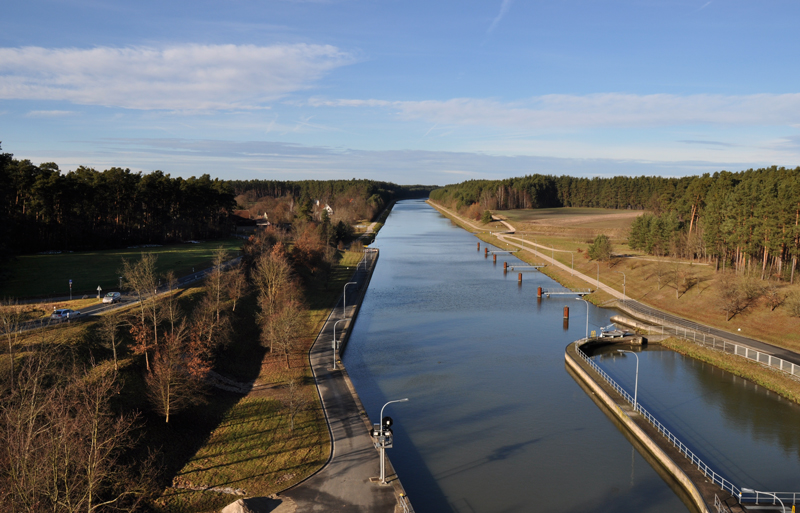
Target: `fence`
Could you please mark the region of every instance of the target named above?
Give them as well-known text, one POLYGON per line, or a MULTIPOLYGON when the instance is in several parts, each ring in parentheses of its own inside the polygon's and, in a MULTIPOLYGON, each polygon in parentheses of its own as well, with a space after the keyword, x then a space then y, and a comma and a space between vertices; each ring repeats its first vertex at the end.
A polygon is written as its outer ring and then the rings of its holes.
MULTIPOLYGON (((715 472, 698 457, 684 444, 664 426, 638 402, 634 408, 647 420, 685 456, 707 477, 714 483, 735 496, 739 496, 741 491, 729 481, 715 472)), ((590 358, 581 350, 580 346, 581 340, 575 342, 576 351, 598 374, 627 401, 632 405, 634 404, 633 397, 618 384, 590 358)))
MULTIPOLYGON (((698 344, 720 350, 752 360, 800 379, 800 366, 782 359, 710 334, 710 328, 687 321, 677 323, 662 315, 662 325, 657 327, 651 327, 647 329, 648 334, 669 334, 693 341, 698 344)), ((634 302, 625 302, 624 308, 636 311, 651 317, 658 319, 658 315, 654 315, 652 310, 641 307, 634 302)))

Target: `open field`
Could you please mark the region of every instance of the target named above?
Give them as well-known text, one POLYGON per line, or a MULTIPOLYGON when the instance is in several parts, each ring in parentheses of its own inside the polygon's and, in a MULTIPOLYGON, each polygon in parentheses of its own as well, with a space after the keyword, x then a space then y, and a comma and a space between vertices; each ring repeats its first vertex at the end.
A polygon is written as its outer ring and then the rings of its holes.
POLYGON ((596 208, 565 208, 497 210, 492 213, 507 220, 520 232, 531 234, 553 235, 581 239, 593 238, 600 233, 604 233, 613 239, 626 239, 628 231, 633 220, 644 211, 606 209, 596 208))
POLYGON ((98 284, 105 292, 119 289, 119 271, 122 266, 122 259, 137 260, 143 252, 158 254, 157 269, 161 274, 171 270, 178 276, 189 275, 193 268, 199 270, 209 267, 214 250, 221 246, 233 254, 238 252, 242 244, 242 239, 231 238, 194 244, 177 244, 151 248, 138 248, 68 253, 49 255, 26 255, 17 257, 3 266, 3 278, 0 282, 0 297, 23 298, 37 298, 61 296, 69 296, 69 279, 73 281, 72 289, 73 297, 96 296, 98 284))

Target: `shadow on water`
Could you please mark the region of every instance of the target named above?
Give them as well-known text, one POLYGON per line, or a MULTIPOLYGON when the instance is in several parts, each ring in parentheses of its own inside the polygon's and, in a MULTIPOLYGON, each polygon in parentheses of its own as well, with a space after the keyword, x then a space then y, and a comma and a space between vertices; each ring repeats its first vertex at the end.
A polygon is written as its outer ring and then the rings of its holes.
MULTIPOLYGON (((692 513, 700 513, 685 490, 661 464, 644 447, 616 417, 596 396, 582 381, 569 366, 565 364, 565 369, 569 375, 583 391, 602 412, 648 464, 655 470, 658 475, 687 508, 692 513)), ((624 512, 645 510, 647 504, 642 504, 642 508, 631 508, 629 503, 623 508, 608 508, 614 501, 602 501, 596 504, 587 505, 581 511, 604 513, 612 511, 619 511, 624 512)), ((652 499, 646 499, 641 495, 636 495, 641 499, 653 503, 652 499)))

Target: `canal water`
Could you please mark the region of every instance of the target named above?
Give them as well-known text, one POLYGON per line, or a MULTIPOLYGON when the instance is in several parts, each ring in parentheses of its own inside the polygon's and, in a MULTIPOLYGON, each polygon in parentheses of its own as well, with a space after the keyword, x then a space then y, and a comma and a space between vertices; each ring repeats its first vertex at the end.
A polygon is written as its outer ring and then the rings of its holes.
MULTIPOLYGON (((388 451, 417 512, 665 512, 688 511, 670 479, 661 477, 564 368, 564 351, 567 344, 585 335, 588 304, 566 295, 537 300, 535 288, 560 286, 539 272, 524 273, 520 287, 516 272, 503 276, 502 261, 519 262, 513 257, 499 254, 496 266, 476 248, 476 239, 421 201, 403 201, 396 205, 374 243, 382 252, 343 359, 371 419, 376 423, 383 403, 408 396, 409 402, 389 405, 385 413, 394 419, 395 446, 388 451), (564 324, 563 307, 569 305, 571 318, 564 324)), ((776 491, 800 490, 800 413, 797 406, 717 369, 654 347, 640 354, 639 396, 642 403, 711 465, 739 486, 776 491)), ((594 358, 628 390, 634 391, 635 358, 602 353, 594 358)), ((589 330, 599 330, 614 312, 589 306, 589 330)))
MULTIPOLYGON (((639 361, 638 401, 707 464, 737 486, 766 491, 800 491, 800 406, 756 385, 710 365, 656 346, 637 353, 639 361)), ((609 349, 595 356, 595 360, 610 376, 627 390, 634 391, 636 372, 636 361, 632 355, 621 355, 609 349)))
MULTIPOLYGON (((402 201, 396 205, 374 243, 382 251, 343 360, 373 423, 386 401, 408 397, 410 402, 388 405, 385 414, 394 418, 395 445, 388 453, 418 513, 475 512, 671 512, 688 511, 676 494, 641 456, 565 370, 564 351, 568 343, 584 336, 588 304, 565 295, 537 301, 535 288, 558 286, 539 272, 524 273, 521 287, 515 272, 503 277, 502 262, 518 260, 500 255, 496 266, 476 249, 476 239, 421 201, 402 201), (563 306, 570 306, 571 318, 566 328, 562 319, 563 306)), ((589 314, 590 330, 607 324, 612 312, 590 307, 589 314)))

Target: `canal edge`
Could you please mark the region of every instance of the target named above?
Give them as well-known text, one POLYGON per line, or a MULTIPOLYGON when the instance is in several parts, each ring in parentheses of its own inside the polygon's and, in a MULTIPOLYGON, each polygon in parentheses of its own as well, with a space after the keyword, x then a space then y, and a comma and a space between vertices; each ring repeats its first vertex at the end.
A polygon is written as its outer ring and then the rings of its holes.
POLYGON ((595 371, 577 357, 577 341, 568 345, 565 351, 565 360, 568 367, 594 395, 594 399, 622 425, 679 485, 697 510, 703 513, 711 513, 708 504, 714 504, 714 495, 719 496, 732 512, 745 512, 738 500, 712 483, 665 438, 643 418, 632 419, 625 410, 633 410, 622 396, 601 380, 595 371))
MULTIPOLYGON (((370 266, 364 283, 359 293, 350 322, 342 338, 342 342, 340 355, 343 355, 349 341, 352 328, 356 321, 362 303, 370 283, 375 268, 380 256, 380 250, 374 247, 375 253, 375 257, 370 266)), ((398 503, 394 511, 403 511, 403 500, 412 512, 413 507, 388 454, 385 455, 387 481, 389 481, 389 476, 395 475, 391 482, 398 503)), ((365 408, 343 363, 340 361, 340 373, 358 408, 360 416, 368 433, 372 425, 365 408)))

